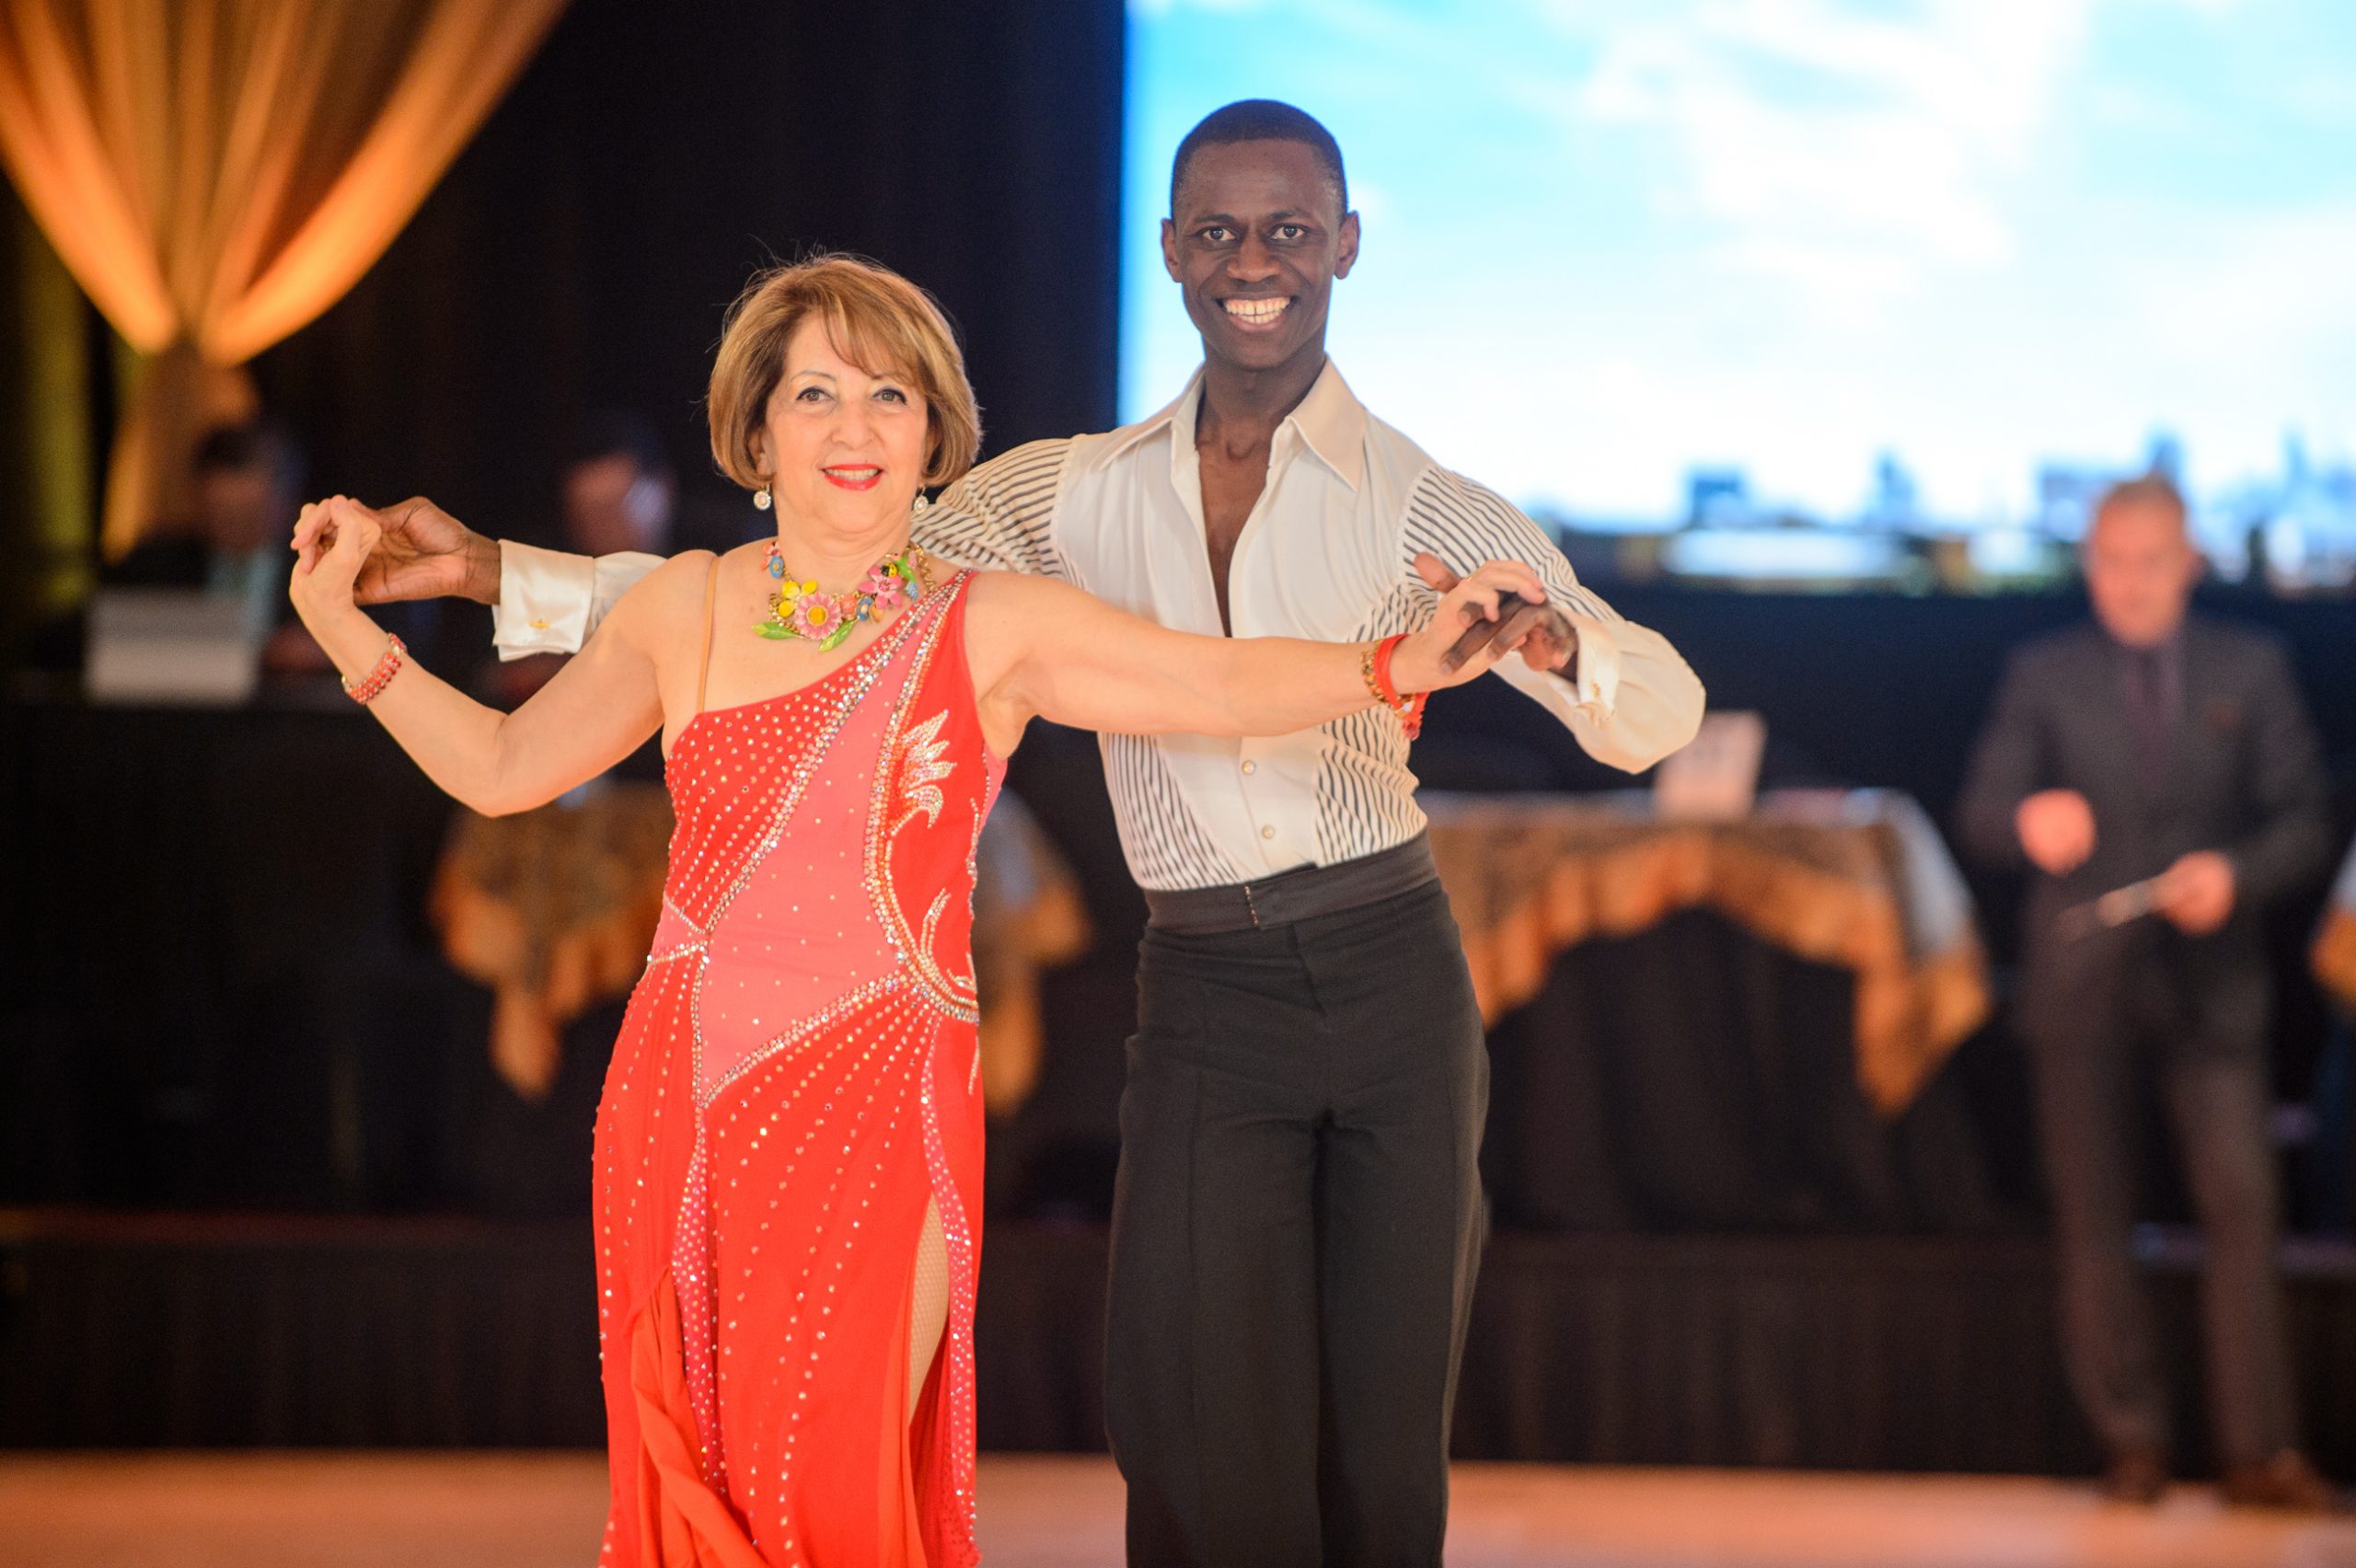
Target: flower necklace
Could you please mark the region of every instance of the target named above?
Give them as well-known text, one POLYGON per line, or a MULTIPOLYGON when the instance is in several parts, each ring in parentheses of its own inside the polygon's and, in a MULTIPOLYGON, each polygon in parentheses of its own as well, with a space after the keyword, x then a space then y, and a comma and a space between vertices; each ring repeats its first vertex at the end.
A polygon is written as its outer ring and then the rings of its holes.
POLYGON ((772 538, 767 547, 766 571, 781 586, 768 597, 769 616, 754 628, 765 639, 811 640, 823 651, 838 647, 861 622, 876 619, 920 597, 929 587, 929 574, 923 571, 922 550, 913 545, 900 556, 873 567, 854 592, 839 594, 823 594, 815 582, 785 582, 785 566, 778 542, 772 538))

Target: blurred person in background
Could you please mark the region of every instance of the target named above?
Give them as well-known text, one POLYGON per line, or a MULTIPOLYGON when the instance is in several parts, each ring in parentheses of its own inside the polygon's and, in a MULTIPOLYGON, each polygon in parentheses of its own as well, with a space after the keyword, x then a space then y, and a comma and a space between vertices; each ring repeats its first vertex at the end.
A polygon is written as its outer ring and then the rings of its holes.
MULTIPOLYGON (((673 548, 678 496, 675 474, 661 444, 644 420, 624 410, 607 409, 588 417, 575 431, 559 477, 557 490, 559 532, 566 548, 593 556, 629 550, 668 555, 673 548)), ((544 686, 569 655, 538 653, 490 665, 477 682, 478 692, 499 707, 513 708, 544 686)), ((716 545, 721 548, 744 541, 738 537, 716 545)))
POLYGON ((627 550, 669 553, 677 505, 677 486, 667 455, 645 421, 627 411, 608 409, 585 420, 576 432, 560 482, 560 518, 565 539, 572 549, 594 555, 627 550))
POLYGON ((259 418, 211 430, 201 439, 192 460, 192 508, 188 517, 168 520, 100 575, 105 586, 193 589, 243 605, 261 646, 263 670, 281 674, 326 674, 331 665, 295 617, 285 599, 290 566, 283 544, 302 504, 307 465, 299 443, 273 421, 259 418))
POLYGON ((704 493, 682 490, 666 447, 647 419, 627 409, 606 409, 588 416, 574 431, 559 481, 560 523, 567 549, 589 557, 635 552, 658 555, 690 549, 725 550, 767 536, 765 520, 735 500, 724 502, 704 493))
MULTIPOLYGON (((585 418, 572 432, 557 484, 559 534, 565 550, 591 558, 638 553, 655 557, 697 548, 723 551, 759 536, 759 513, 683 494, 664 445, 646 420, 631 410, 606 408, 585 418)), ((563 662, 562 653, 536 652, 497 663, 481 676, 480 695, 510 708, 537 691, 563 662)), ((422 502, 410 502, 387 511, 393 513, 422 502)))
POLYGON ((2052 1199, 2066 1363, 2079 1401, 2108 1453, 2108 1490, 2126 1501, 2155 1501, 2166 1487, 2169 1422, 2158 1343, 2129 1248, 2135 1214, 2133 1121, 2143 1075, 2154 1072, 2207 1242, 2202 1298, 2208 1388, 2229 1501, 2311 1511, 2330 1505, 2330 1491, 2301 1453, 2275 1259, 2280 1202, 2269 1136, 2269 976, 2260 915, 2319 870, 2328 848, 2318 745, 2283 649, 2267 634, 2187 614, 2202 565, 2188 534, 2185 502, 2168 479, 2152 475, 2115 485, 2100 501, 2084 547, 2084 570, 2095 617, 2015 651, 1971 760, 1959 808, 1960 836, 1975 855, 2036 875, 2026 911, 2018 1021, 2033 1058, 2040 1144, 2052 1199), (2138 883, 2150 900, 2096 915, 2094 900, 2138 883))

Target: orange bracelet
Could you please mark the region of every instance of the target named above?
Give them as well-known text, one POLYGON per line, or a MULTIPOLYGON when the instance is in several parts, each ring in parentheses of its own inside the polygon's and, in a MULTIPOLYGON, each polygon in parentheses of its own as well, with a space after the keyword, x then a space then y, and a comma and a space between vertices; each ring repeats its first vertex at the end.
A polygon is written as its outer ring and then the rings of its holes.
POLYGON ((1370 663, 1372 684, 1378 697, 1399 715, 1404 733, 1412 741, 1419 735, 1427 693, 1418 693, 1405 699, 1400 696, 1392 678, 1391 664, 1397 646, 1407 639, 1404 633, 1385 638, 1375 647, 1370 663))
POLYGON ((387 649, 368 675, 356 684, 345 677, 341 683, 346 693, 363 706, 370 702, 384 690, 402 665, 407 650, 398 635, 388 634, 387 649))

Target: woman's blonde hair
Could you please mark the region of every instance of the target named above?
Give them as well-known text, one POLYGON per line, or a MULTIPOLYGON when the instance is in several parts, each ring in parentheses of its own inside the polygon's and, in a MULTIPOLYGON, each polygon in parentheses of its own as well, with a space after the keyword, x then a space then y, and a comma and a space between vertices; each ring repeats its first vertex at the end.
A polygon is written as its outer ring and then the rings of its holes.
POLYGON ((889 373, 908 377, 927 404, 929 431, 922 487, 952 484, 975 463, 981 439, 978 409, 952 328, 932 296, 904 277, 874 262, 848 255, 822 255, 764 271, 752 280, 728 312, 709 387, 707 408, 712 454, 722 473, 750 490, 764 485, 754 438, 765 424, 768 402, 782 377, 786 347, 803 322, 814 315, 825 321, 837 352, 872 375, 889 373))

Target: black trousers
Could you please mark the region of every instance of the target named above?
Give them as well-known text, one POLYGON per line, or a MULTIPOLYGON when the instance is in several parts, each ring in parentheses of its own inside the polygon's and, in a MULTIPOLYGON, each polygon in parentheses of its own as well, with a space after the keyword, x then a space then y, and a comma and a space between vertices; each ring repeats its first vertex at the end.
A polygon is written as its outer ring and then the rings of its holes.
POLYGON ((2167 1447, 2171 1426, 2152 1313, 2129 1251, 2137 1197, 2139 1079, 2154 1073, 2206 1246, 2201 1291, 2206 1376, 2219 1461, 2227 1467, 2262 1461, 2296 1444, 2296 1417, 2276 1262, 2280 1204, 2276 1169, 2266 1124, 2270 1095, 2264 1038, 2257 1021, 2227 1030, 2201 1021, 2166 963, 2166 943, 2121 940, 2089 955, 2070 1009, 2054 1006, 2024 1021, 2032 1041, 2039 1139, 2052 1200, 2065 1361, 2080 1406, 2108 1447, 2167 1447))
POLYGON ((1449 1422, 1483 1227, 1477 1158, 1488 1090, 1484 1039, 1452 916, 1438 883, 1356 909, 1260 931, 1181 936, 1149 929, 1140 955, 1140 1030, 1130 1043, 1113 1232, 1106 1396, 1110 1440, 1128 1489, 1127 1541, 1131 1568, 1294 1568, 1440 1563, 1447 1509, 1449 1422))

